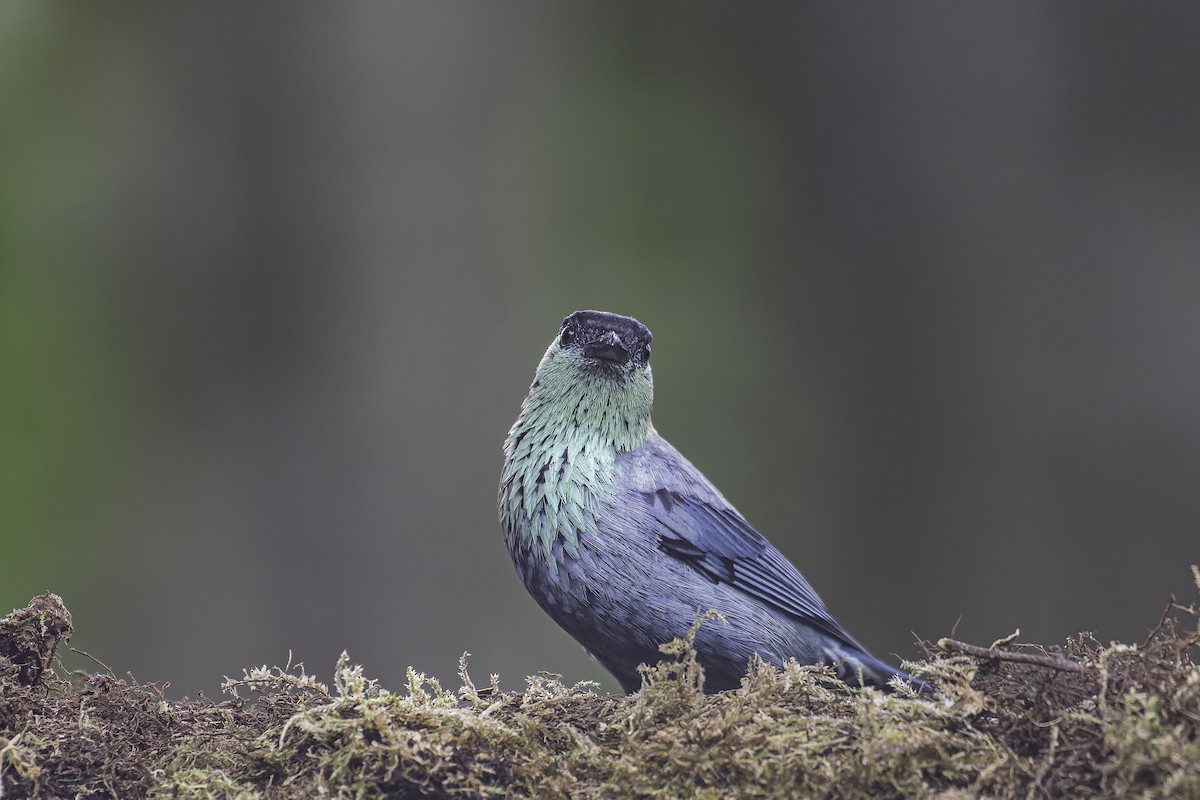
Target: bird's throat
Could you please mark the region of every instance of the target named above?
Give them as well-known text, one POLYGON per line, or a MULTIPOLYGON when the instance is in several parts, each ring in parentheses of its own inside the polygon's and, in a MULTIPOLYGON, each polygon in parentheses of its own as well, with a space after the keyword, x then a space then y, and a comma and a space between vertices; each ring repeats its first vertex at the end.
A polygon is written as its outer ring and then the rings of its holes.
POLYGON ((618 453, 641 446, 651 434, 650 403, 627 397, 622 386, 606 381, 600 383, 549 381, 540 372, 505 443, 505 461, 499 493, 499 512, 509 548, 513 553, 531 552, 549 561, 553 570, 557 554, 577 555, 580 541, 596 533, 601 501, 609 500, 615 489, 614 463, 618 453))

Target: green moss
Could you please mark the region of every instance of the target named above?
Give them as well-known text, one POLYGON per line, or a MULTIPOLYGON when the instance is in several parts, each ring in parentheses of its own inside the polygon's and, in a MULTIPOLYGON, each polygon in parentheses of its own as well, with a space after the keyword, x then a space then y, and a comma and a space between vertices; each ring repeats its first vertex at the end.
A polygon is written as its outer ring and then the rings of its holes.
MULTIPOLYGON (((1200 797, 1200 607, 1175 605, 1144 646, 1103 645, 1086 635, 1069 640, 1056 655, 1083 668, 1075 672, 927 649, 927 658, 905 667, 938 687, 934 697, 847 688, 827 669, 791 665, 781 671, 755 663, 740 690, 705 696, 690 637, 664 646, 665 662, 644 669, 644 688, 631 696, 597 695, 592 684, 568 685, 555 676, 531 676, 523 692, 501 692, 496 678, 479 687, 462 662, 456 691, 412 669, 401 691, 383 688, 343 655, 326 685, 297 665, 255 668, 225 685, 229 700, 169 702, 156 686, 126 683, 109 674, 63 678, 48 669, 32 684, 11 658, 0 666, 0 773, 4 797, 144 796, 197 798, 548 797, 673 797, 1054 796, 1200 797)), ((46 608, 34 614, 24 610, 0 622, 0 641, 30 642, 34 628, 45 631, 46 608)), ((1002 652, 1046 652, 1030 645, 1006 645, 1002 652)))

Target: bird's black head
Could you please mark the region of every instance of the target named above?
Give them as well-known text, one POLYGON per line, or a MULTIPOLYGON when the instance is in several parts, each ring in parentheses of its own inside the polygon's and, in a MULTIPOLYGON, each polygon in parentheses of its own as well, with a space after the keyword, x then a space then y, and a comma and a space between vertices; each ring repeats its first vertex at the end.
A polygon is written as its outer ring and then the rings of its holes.
POLYGON ((649 363, 652 334, 643 324, 633 318, 601 311, 581 310, 566 317, 560 327, 558 343, 561 348, 575 350, 585 359, 599 368, 624 371, 634 368, 646 368, 649 363))
POLYGON ((589 442, 610 445, 623 452, 640 447, 652 432, 653 380, 649 361, 652 336, 649 330, 634 318, 598 311, 579 311, 567 316, 541 361, 517 423, 526 427, 560 431, 572 447, 589 442))

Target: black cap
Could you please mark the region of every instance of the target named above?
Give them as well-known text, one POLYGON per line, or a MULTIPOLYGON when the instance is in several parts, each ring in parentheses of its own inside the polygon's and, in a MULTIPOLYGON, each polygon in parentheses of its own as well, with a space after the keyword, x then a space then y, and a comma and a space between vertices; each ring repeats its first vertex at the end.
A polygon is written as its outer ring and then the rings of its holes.
POLYGON ((653 337, 648 328, 634 318, 606 312, 591 310, 580 310, 566 317, 560 327, 560 336, 567 334, 562 340, 563 345, 575 344, 582 347, 585 356, 624 365, 631 359, 645 364, 649 357, 649 347, 653 337))

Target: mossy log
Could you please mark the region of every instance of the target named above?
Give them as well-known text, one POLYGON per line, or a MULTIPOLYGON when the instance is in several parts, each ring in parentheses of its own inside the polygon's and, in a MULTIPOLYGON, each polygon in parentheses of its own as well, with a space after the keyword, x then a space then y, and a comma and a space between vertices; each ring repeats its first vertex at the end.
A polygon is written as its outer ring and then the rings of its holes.
POLYGON ((495 677, 482 689, 473 682, 463 660, 455 692, 413 670, 399 692, 382 688, 343 655, 328 686, 299 667, 256 668, 225 684, 228 700, 169 700, 158 685, 123 680, 110 671, 67 674, 53 663, 55 648, 72 633, 70 615, 56 595, 47 594, 0 621, 0 797, 368 798, 379 797, 879 797, 1200 797, 1200 605, 1171 602, 1146 643, 1104 645, 1085 633, 1054 649, 1003 640, 985 648, 948 640, 925 646, 926 657, 905 667, 937 688, 931 697, 846 687, 829 670, 792 664, 781 672, 757 663, 740 689, 709 696, 700 691, 703 677, 688 638, 664 646, 664 663, 645 669, 643 690, 628 696, 598 695, 591 685, 568 686, 555 676, 531 676, 524 692, 502 692, 495 677))

